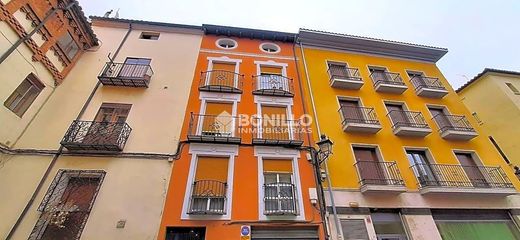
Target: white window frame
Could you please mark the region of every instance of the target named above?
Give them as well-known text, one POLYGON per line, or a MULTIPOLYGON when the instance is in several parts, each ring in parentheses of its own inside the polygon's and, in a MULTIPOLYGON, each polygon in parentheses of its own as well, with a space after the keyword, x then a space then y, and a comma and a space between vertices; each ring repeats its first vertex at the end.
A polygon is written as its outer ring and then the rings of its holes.
MULTIPOLYGON (((237 115, 237 107, 240 100, 241 94, 216 93, 210 92, 200 92, 199 98, 201 101, 199 113, 199 117, 200 116, 204 115, 206 110, 207 104, 208 102, 217 103, 233 103, 231 116, 236 117, 237 115)), ((199 119, 197 123, 196 135, 200 135, 202 131, 202 121, 199 119)), ((233 137, 237 134, 233 131, 233 137)), ((235 118, 234 123, 232 124, 237 124, 235 118)), ((232 129, 235 130, 235 126, 233 125, 232 129)))
POLYGON ((257 96, 255 94, 254 101, 257 106, 257 117, 259 121, 257 125, 258 130, 257 137, 260 138, 262 137, 262 106, 285 107, 287 115, 287 120, 289 123, 289 139, 293 140, 293 125, 294 117, 292 113, 292 108, 293 102, 292 98, 279 97, 257 96))
MULTIPOLYGON (((272 60, 267 60, 269 61, 254 61, 254 63, 256 66, 256 70, 257 74, 255 75, 260 76, 261 74, 261 68, 262 66, 271 67, 281 67, 282 69, 282 77, 287 78, 287 70, 288 64, 286 63, 276 62, 272 60)), ((255 85, 254 88, 255 89, 256 89, 255 85)), ((285 89, 288 89, 288 85, 287 88, 285 89)), ((289 82, 286 83, 289 84, 289 82)))
MULTIPOLYGON (((341 220, 363 220, 365 223, 366 229, 370 240, 377 240, 377 235, 371 219, 371 215, 338 215, 339 221, 341 225, 341 220)), ((343 237, 345 236, 342 229, 342 226, 336 226, 336 224, 334 224, 335 227, 339 227, 339 231, 341 232, 341 236, 343 237)))
MULTIPOLYGON (((207 72, 209 72, 213 70, 213 64, 216 63, 234 64, 235 66, 235 70, 234 70, 236 74, 234 76, 234 87, 237 88, 238 86, 238 76, 241 62, 243 61, 240 59, 233 59, 226 56, 221 56, 223 57, 207 57, 208 63, 207 72)), ((206 74, 205 84, 207 85, 209 82, 211 76, 210 75, 212 74, 206 74)))
POLYGON ((263 52, 270 54, 276 54, 281 52, 281 48, 278 44, 271 42, 264 42, 259 45, 259 49, 263 52), (277 50, 273 52, 270 52, 263 49, 263 47, 266 45, 271 45, 277 48, 277 50))
POLYGON ((238 46, 238 44, 236 40, 229 38, 220 38, 215 41, 215 44, 218 48, 228 50, 236 49, 238 46), (230 41, 232 41, 234 43, 234 47, 228 48, 220 46, 219 42, 223 40, 230 41))
POLYGON ((254 149, 254 156, 257 157, 258 171, 258 206, 259 220, 305 220, 304 201, 302 191, 298 162, 300 157, 300 151, 293 149, 286 149, 279 147, 256 146, 254 149), (273 159, 290 160, 292 161, 293 175, 292 174, 293 183, 296 189, 296 198, 297 204, 296 204, 298 215, 294 215, 272 216, 264 214, 265 205, 264 200, 264 180, 263 159, 273 159))
POLYGON ((238 146, 234 145, 216 144, 203 144, 191 143, 189 150, 189 154, 191 154, 190 167, 186 187, 181 217, 182 220, 230 220, 232 215, 232 205, 234 173, 233 171, 235 158, 238 154, 238 146), (229 158, 228 163, 227 181, 226 200, 225 204, 226 214, 222 215, 198 215, 188 214, 191 200, 192 187, 194 182, 197 165, 198 157, 222 157, 229 158))

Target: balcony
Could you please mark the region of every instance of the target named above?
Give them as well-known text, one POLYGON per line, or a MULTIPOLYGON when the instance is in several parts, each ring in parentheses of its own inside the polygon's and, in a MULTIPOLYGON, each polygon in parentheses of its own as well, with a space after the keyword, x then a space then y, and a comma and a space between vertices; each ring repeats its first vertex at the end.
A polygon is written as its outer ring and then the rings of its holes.
POLYGON ((143 87, 148 88, 150 80, 153 74, 153 71, 150 65, 138 64, 115 63, 107 62, 103 69, 98 77, 99 81, 105 85, 117 86, 134 87, 143 87))
POLYGON ((302 134, 303 130, 299 122, 299 121, 290 120, 282 119, 275 119, 266 117, 268 118, 259 118, 253 119, 252 129, 252 133, 253 137, 252 143, 256 145, 274 145, 297 146, 301 146, 303 142, 302 134))
POLYGON ((238 117, 234 117, 229 115, 220 114, 222 115, 203 115, 191 113, 188 130, 188 140, 192 142, 201 142, 224 143, 237 144, 241 142, 241 128, 239 125, 238 117))
POLYGON ((222 70, 212 70, 214 71, 201 72, 201 76, 199 84, 199 91, 215 92, 236 93, 242 93, 242 86, 244 75, 233 72, 222 70))
POLYGON ((374 87, 377 92, 391 93, 396 94, 401 94, 408 89, 408 88, 398 73, 373 71, 370 76, 374 84, 374 87))
POLYGON ((287 97, 294 97, 293 80, 284 76, 278 75, 259 75, 252 77, 253 81, 253 94, 258 95, 276 96, 287 97))
POLYGON ((360 178, 359 182, 361 187, 360 190, 363 193, 377 193, 381 192, 394 193, 398 193, 405 192, 406 188, 403 180, 401 176, 396 162, 368 161, 357 161, 354 165, 358 171, 358 175, 360 178))
POLYGON ((442 84, 438 78, 425 77, 421 76, 416 76, 411 79, 411 81, 415 88, 415 90, 418 96, 433 98, 441 98, 448 94, 448 92, 444 86, 442 84))
POLYGON ((69 151, 90 151, 113 152, 118 152, 122 151, 129 136, 132 130, 127 123, 109 122, 103 122, 87 121, 75 120, 70 126, 60 144, 69 151))
POLYGON ((472 139, 478 135, 464 115, 452 115, 438 114, 433 118, 436 122, 438 126, 441 137, 448 140, 458 140, 467 141, 472 139))
POLYGON ((419 137, 424 137, 430 134, 432 131, 426 122, 423 116, 420 112, 407 111, 391 110, 387 115, 390 119, 392 123, 393 134, 400 136, 419 137))
POLYGON ((448 164, 416 164, 411 167, 418 180, 421 194, 463 193, 502 196, 516 194, 516 190, 513 185, 504 172, 500 167, 478 166, 467 166, 448 164))
POLYGON ((272 183, 264 184, 264 205, 265 203, 264 214, 267 215, 298 215, 298 211, 296 197, 296 189, 293 183, 289 183, 278 182, 272 183))
POLYGON ((329 81, 330 85, 334 88, 348 89, 357 90, 361 88, 364 83, 361 77, 357 68, 348 68, 344 66, 329 66, 328 72, 330 77, 329 81))
POLYGON ((198 180, 193 183, 188 214, 197 215, 222 215, 226 214, 226 201, 227 183, 214 180, 198 180))
POLYGON ((339 110, 342 119, 342 123, 343 131, 348 132, 370 133, 372 134, 376 133, 382 129, 381 125, 377 117, 373 108, 358 107, 346 106, 342 106, 339 110))

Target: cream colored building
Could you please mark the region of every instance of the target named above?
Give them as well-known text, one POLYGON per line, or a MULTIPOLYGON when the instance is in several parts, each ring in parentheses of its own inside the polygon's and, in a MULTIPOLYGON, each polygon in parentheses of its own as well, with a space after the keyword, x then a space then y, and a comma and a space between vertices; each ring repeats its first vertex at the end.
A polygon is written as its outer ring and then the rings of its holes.
MULTIPOLYGON (((89 239, 155 239, 158 231, 173 161, 176 157, 182 123, 202 37, 201 27, 172 24, 104 18, 92 18, 93 29, 100 41, 99 46, 86 51, 53 94, 37 100, 43 104, 40 110, 30 108, 30 112, 39 111, 25 130, 21 131, 19 136, 2 126, 0 142, 11 141, 0 156, 0 191, 2 195, 0 206, 0 238, 23 239, 55 239, 59 237, 89 239), (66 220, 60 219, 61 214, 67 216, 66 220)), ((16 75, 29 70, 2 64, 1 71, 16 75)), ((1 114, 1 123, 10 120, 1 114)), ((11 90, 2 88, 2 94, 11 90)), ((48 79, 45 84, 53 84, 48 79)))
POLYGON ((520 166, 520 144, 519 140, 520 132, 520 72, 502 70, 486 68, 480 73, 460 88, 457 91, 463 102, 467 106, 481 126, 486 131, 487 136, 501 154, 503 159, 513 167, 520 166))

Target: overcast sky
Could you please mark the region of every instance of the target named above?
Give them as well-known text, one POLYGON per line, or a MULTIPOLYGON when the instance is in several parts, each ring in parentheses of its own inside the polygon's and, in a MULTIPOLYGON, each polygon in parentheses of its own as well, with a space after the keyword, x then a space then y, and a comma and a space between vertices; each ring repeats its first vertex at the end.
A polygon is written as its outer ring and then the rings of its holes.
POLYGON ((101 16, 110 9, 119 9, 120 18, 198 25, 202 23, 282 31, 296 33, 300 27, 306 28, 422 44, 448 48, 448 54, 438 62, 438 66, 455 89, 487 67, 520 71, 520 0, 500 1, 463 1, 459 0, 431 1, 407 1, 403 0, 371 1, 348 1, 316 0, 312 1, 266 0, 258 1, 236 0, 182 0, 80 0, 81 5, 87 15, 101 16))

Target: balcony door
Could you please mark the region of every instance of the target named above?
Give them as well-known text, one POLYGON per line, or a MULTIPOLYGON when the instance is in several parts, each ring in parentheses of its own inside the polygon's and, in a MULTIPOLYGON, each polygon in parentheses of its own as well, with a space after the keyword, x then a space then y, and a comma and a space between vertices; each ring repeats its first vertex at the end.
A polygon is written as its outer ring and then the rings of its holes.
POLYGON ((289 123, 287 116, 287 106, 270 106, 262 105, 261 109, 262 113, 262 118, 259 124, 261 124, 261 128, 260 135, 262 139, 285 140, 291 140, 291 135, 289 123))
POLYGON ((466 175, 469 179, 471 183, 474 187, 489 187, 489 185, 482 172, 480 166, 478 166, 470 153, 455 153, 455 154, 463 169, 466 175))
POLYGON ((340 103, 341 111, 343 117, 345 121, 350 122, 364 122, 365 117, 360 107, 359 101, 355 100, 348 100, 342 99, 338 102, 340 103))
POLYGON ((445 109, 437 108, 433 108, 429 107, 428 109, 441 130, 443 130, 452 126, 452 125, 444 110, 445 109))
POLYGON ((119 77, 126 78, 141 78, 145 77, 148 71, 149 66, 151 62, 151 59, 145 58, 139 58, 127 57, 119 73, 119 77))
POLYGON ((265 89, 263 90, 270 89, 274 90, 289 91, 288 82, 283 76, 283 69, 282 67, 274 66, 260 66, 260 73, 257 89, 265 89))
POLYGON ((264 183, 264 194, 265 214, 268 215, 275 214, 273 215, 292 214, 296 214, 297 210, 295 188, 293 177, 292 159, 263 159, 264 183))
POLYGON ((394 126, 398 126, 407 125, 407 123, 410 123, 410 120, 407 115, 402 104, 396 104, 386 103, 385 105, 389 113, 389 115, 392 121, 394 126))
POLYGON ((215 136, 232 137, 234 133, 234 126, 235 122, 232 116, 233 103, 229 103, 207 102, 204 115, 199 117, 199 124, 198 128, 201 135, 210 136, 215 136))
POLYGON ((227 188, 228 166, 229 158, 225 157, 198 157, 196 166, 195 177, 192 188, 190 205, 190 209, 187 211, 191 214, 225 214, 225 204, 227 188))
POLYGON ((361 179, 364 184, 385 185, 387 177, 384 169, 380 163, 379 159, 376 152, 375 148, 358 147, 354 147, 353 149, 361 179))
POLYGON ((408 72, 408 75, 410 79, 416 88, 419 88, 421 86, 426 86, 428 85, 423 77, 424 77, 422 73, 418 73, 408 72))
POLYGON ((434 186, 439 184, 439 180, 432 170, 432 167, 426 155, 426 151, 414 150, 407 150, 407 156, 411 166, 421 185, 428 186, 434 186))
POLYGON ((379 68, 371 68, 368 70, 370 70, 372 78, 376 83, 380 81, 385 82, 391 81, 390 80, 387 74, 385 69, 379 68))
POLYGON ((95 145, 118 145, 119 137, 123 129, 131 107, 131 104, 125 104, 103 103, 100 108, 96 116, 94 121, 89 128, 88 133, 84 138, 83 143, 95 145))
POLYGON ((227 87, 236 88, 238 79, 235 76, 236 67, 236 63, 218 62, 212 62, 212 69, 208 79, 206 79, 206 85, 217 86, 223 86, 227 87))

